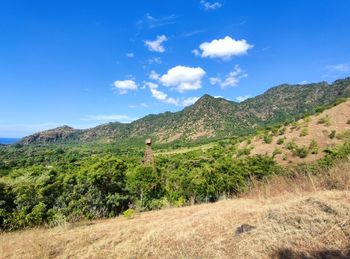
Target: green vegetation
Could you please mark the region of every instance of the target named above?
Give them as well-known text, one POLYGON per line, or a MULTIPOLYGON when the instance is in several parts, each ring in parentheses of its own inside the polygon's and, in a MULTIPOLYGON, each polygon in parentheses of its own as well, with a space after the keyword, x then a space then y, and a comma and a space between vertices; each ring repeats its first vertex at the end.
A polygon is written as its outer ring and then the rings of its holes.
POLYGON ((332 130, 330 134, 329 133, 329 138, 332 139, 334 139, 336 136, 336 130, 332 130))
POLYGON ((301 137, 307 136, 308 134, 308 128, 306 127, 304 127, 301 131, 299 135, 301 137))
POLYGON ((279 148, 275 148, 272 154, 273 159, 276 155, 282 154, 282 150, 279 148))
POLYGON ((273 138, 271 135, 267 134, 263 136, 263 139, 264 143, 269 144, 272 142, 273 138))
POLYGON ((99 150, 92 150, 83 148, 61 147, 0 147, 0 156, 2 175, 0 179, 0 228, 10 230, 31 227, 44 224, 52 226, 87 219, 111 217, 121 214, 128 218, 133 216, 133 212, 156 209, 169 206, 181 206, 192 203, 209 202, 215 201, 224 196, 234 195, 244 190, 251 178, 262 179, 273 174, 278 174, 281 170, 272 157, 260 155, 254 156, 245 156, 232 158, 233 154, 237 155, 236 142, 226 142, 207 150, 197 150, 183 154, 166 155, 157 157, 157 163, 155 167, 141 166, 139 161, 142 156, 136 152, 127 156, 115 155, 106 147, 99 150))
POLYGON ((317 123, 320 124, 325 124, 326 126, 330 126, 330 117, 327 115, 319 119, 317 123))
POLYGON ((300 157, 298 158, 303 158, 307 157, 309 151, 308 150, 306 147, 298 147, 293 150, 293 155, 300 157))
POLYGON ((286 138, 279 138, 276 143, 276 144, 281 145, 284 143, 285 139, 286 138))
POLYGON ((319 150, 319 147, 316 141, 314 140, 313 139, 310 143, 309 147, 308 149, 311 154, 318 154, 319 150))
POLYGON ((187 148, 190 142, 205 143, 230 137, 244 136, 255 133, 268 127, 274 135, 283 135, 285 130, 283 125, 303 118, 307 122, 309 116, 338 104, 350 96, 350 78, 335 81, 331 86, 324 82, 315 84, 301 85, 281 85, 270 89, 263 94, 242 103, 236 103, 220 98, 205 95, 194 104, 178 112, 173 113, 167 112, 156 115, 149 115, 129 124, 117 123, 104 124, 91 129, 83 130, 76 130, 66 126, 32 135, 25 138, 21 144, 40 144, 45 145, 53 143, 60 144, 76 144, 87 143, 98 144, 115 143, 119 146, 142 146, 145 137, 152 137, 156 142, 160 142, 159 136, 162 136, 162 142, 172 148, 178 146, 187 148), (197 136, 200 131, 202 138, 197 136), (172 141, 171 145, 164 143, 172 141), (179 137, 174 140, 174 136, 179 137))
POLYGON ((293 150, 294 150, 298 147, 296 143, 294 142, 296 141, 291 140, 285 144, 285 148, 292 151, 293 150))

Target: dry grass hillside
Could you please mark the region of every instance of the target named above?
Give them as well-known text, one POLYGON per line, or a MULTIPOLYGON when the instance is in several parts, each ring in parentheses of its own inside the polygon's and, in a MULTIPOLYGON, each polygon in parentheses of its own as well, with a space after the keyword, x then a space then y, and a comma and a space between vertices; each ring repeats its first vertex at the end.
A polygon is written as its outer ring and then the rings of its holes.
POLYGON ((324 154, 323 150, 336 145, 342 143, 344 139, 350 137, 350 100, 347 101, 340 104, 317 115, 308 117, 288 126, 282 128, 274 134, 270 133, 271 140, 270 138, 271 143, 266 143, 264 136, 255 136, 252 140, 241 143, 239 147, 251 149, 251 154, 267 154, 271 155, 275 154, 276 161, 282 164, 297 164, 305 162, 311 162, 321 158, 324 154), (307 157, 301 157, 295 152, 295 148, 304 149, 308 151, 307 157), (316 145, 316 150, 310 147, 312 140, 316 145))
POLYGON ((296 174, 289 178, 280 176, 270 179, 268 183, 255 183, 242 197, 210 204, 205 204, 180 208, 173 208, 137 214, 128 219, 122 216, 111 219, 64 225, 51 229, 43 228, 0 234, 0 258, 7 258, 350 258, 350 163, 336 165, 330 172, 320 172, 319 176, 296 174), (255 227, 249 231, 239 234, 234 233, 243 224, 248 224, 255 227))

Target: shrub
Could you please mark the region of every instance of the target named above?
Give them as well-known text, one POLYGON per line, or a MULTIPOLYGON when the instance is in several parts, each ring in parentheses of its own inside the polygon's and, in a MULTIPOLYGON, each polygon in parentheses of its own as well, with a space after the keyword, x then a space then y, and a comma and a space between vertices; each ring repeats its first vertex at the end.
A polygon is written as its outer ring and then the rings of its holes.
POLYGON ((299 158, 303 158, 307 157, 308 153, 308 149, 304 147, 302 147, 298 148, 300 147, 296 148, 293 152, 293 155, 295 155, 299 157, 299 158))
POLYGON ((310 143, 309 148, 308 148, 310 153, 313 154, 317 154, 319 150, 319 147, 316 141, 314 140, 313 139, 310 143))
POLYGON ((282 154, 282 150, 279 148, 275 148, 272 154, 273 159, 276 155, 282 154))
POLYGON ((304 137, 304 136, 308 135, 308 127, 307 129, 306 127, 302 129, 299 135, 300 137, 304 137))
POLYGON ((330 134, 329 133, 329 138, 332 139, 334 139, 336 135, 336 130, 332 130, 330 134))
POLYGON ((280 135, 284 135, 286 130, 286 127, 282 127, 279 131, 278 134, 280 135))
POLYGON ((263 140, 266 144, 270 144, 271 143, 273 138, 272 137, 272 136, 267 134, 267 136, 266 134, 263 138, 263 140))
POLYGON ((297 148, 298 147, 296 143, 292 140, 290 141, 287 143, 286 143, 285 147, 289 150, 293 150, 297 148))
POLYGON ((328 115, 325 116, 319 119, 317 123, 320 124, 325 124, 327 126, 331 125, 330 124, 330 119, 328 115))
POLYGON ((309 123, 307 122, 311 122, 311 117, 310 116, 306 116, 303 120, 305 121, 303 122, 309 123))
POLYGON ((237 156, 240 157, 238 156, 248 155, 246 156, 250 155, 251 149, 247 147, 245 148, 239 149, 237 152, 237 156))
POLYGON ((128 219, 129 219, 133 218, 135 214, 135 210, 130 208, 128 209, 127 210, 123 212, 123 216, 128 219))
POLYGON ((350 124, 350 118, 347 122, 347 124, 350 124))
POLYGON ((285 139, 283 138, 279 138, 276 143, 276 144, 281 145, 284 143, 285 139))

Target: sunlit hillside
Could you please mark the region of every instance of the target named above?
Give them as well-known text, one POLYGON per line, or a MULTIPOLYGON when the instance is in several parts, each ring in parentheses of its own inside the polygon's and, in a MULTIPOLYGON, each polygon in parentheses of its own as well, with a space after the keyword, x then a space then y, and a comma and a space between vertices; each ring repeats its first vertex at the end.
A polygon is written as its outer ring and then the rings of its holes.
POLYGON ((347 101, 313 116, 308 116, 303 119, 279 128, 272 132, 261 134, 243 142, 238 146, 241 148, 249 149, 251 155, 260 154, 266 154, 274 156, 279 163, 285 165, 291 164, 308 163, 314 161, 323 157, 327 148, 332 148, 350 138, 350 100, 347 101))
POLYGON ((222 200, 216 203, 177 208, 172 208, 103 220, 66 224, 50 229, 41 228, 4 234, 0 234, 0 258, 168 258, 302 258, 347 258, 350 254, 349 240, 350 230, 350 163, 345 163, 315 175, 296 174, 292 177, 274 177, 267 183, 256 182, 241 198, 222 200), (243 227, 243 234, 236 230, 246 223, 251 227, 243 227))

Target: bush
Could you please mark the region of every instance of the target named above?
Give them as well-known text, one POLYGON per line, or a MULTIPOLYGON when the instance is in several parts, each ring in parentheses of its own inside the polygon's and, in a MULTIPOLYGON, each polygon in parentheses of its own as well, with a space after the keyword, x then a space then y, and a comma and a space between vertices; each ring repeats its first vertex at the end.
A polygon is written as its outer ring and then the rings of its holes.
POLYGON ((264 135, 263 139, 264 143, 269 144, 272 142, 273 137, 271 135, 265 134, 267 135, 264 135))
POLYGON ((347 124, 350 124, 350 118, 347 122, 347 124))
POLYGON ((332 130, 330 134, 329 133, 329 138, 332 139, 334 139, 336 135, 336 130, 332 130))
POLYGON ((283 138, 279 138, 276 143, 276 144, 281 145, 284 143, 285 139, 283 138))
POLYGON ((313 154, 318 154, 319 148, 319 147, 316 141, 314 140, 313 139, 310 143, 309 148, 308 148, 310 153, 313 154))
POLYGON ((319 119, 317 123, 320 124, 325 124, 327 126, 331 125, 330 124, 330 119, 328 115, 325 116, 319 119))
POLYGON ((288 150, 292 150, 290 151, 294 150, 298 147, 296 143, 292 140, 290 141, 288 143, 287 142, 285 146, 288 150))
POLYGON ((246 156, 250 155, 251 151, 251 149, 247 147, 245 148, 239 149, 237 152, 237 156, 240 157, 238 156, 242 156, 246 155, 246 156))
POLYGON ((304 137, 304 136, 308 135, 308 127, 307 129, 306 127, 302 129, 299 135, 300 137, 304 137))
POLYGON ((129 219, 133 218, 135 214, 135 210, 130 208, 128 209, 123 212, 123 216, 128 219, 129 219))
POLYGON ((307 122, 311 122, 311 117, 310 116, 306 116, 303 120, 305 121, 303 122, 309 123, 307 122))
POLYGON ((282 150, 279 148, 275 148, 272 154, 273 159, 276 155, 282 154, 282 150))
POLYGON ((279 130, 278 135, 284 135, 286 130, 286 127, 283 127, 279 130))
POLYGON ((298 148, 300 147, 296 148, 293 152, 293 155, 295 155, 299 157, 299 158, 303 158, 307 157, 308 153, 308 149, 304 147, 302 147, 298 148))

